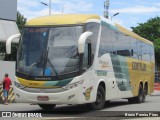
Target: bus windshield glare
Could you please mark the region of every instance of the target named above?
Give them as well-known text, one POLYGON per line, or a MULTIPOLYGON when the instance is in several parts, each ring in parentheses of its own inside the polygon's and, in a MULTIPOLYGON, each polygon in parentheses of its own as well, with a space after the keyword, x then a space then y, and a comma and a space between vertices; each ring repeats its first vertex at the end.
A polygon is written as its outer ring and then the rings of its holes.
POLYGON ((83 31, 83 26, 73 26, 69 27, 28 27, 24 28, 24 32, 21 39, 20 44, 18 51, 17 58, 17 72, 18 72, 32 76, 57 76, 70 73, 76 71, 74 72, 79 71, 79 65, 78 44, 78 40, 83 31))

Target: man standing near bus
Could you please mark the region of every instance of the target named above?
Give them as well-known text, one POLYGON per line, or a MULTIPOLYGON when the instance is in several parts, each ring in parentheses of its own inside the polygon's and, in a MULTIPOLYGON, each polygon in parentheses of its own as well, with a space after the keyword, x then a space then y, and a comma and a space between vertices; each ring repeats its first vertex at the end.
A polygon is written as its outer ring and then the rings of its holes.
POLYGON ((5 101, 4 99, 4 104, 7 105, 8 105, 8 95, 10 87, 10 86, 12 83, 11 84, 11 79, 9 77, 7 73, 6 73, 3 80, 0 84, 1 86, 3 83, 3 94, 5 101))

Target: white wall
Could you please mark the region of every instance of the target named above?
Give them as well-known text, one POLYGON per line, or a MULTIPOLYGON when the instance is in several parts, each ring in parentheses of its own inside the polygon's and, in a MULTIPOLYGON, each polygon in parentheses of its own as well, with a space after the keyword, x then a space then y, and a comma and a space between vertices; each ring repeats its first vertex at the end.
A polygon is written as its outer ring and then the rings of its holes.
MULTIPOLYGON (((8 38, 9 37, 12 35, 19 33, 19 31, 15 21, 16 21, 17 15, 17 0, 0 0, 0 42, 5 42, 8 38)), ((12 81, 16 80, 15 79, 15 62, 7 61, 0 61, 0 80, 1 82, 4 77, 5 73, 8 73, 12 81)))
POLYGON ((17 13, 17 0, 0 0, 0 19, 4 19, 16 21, 17 13))

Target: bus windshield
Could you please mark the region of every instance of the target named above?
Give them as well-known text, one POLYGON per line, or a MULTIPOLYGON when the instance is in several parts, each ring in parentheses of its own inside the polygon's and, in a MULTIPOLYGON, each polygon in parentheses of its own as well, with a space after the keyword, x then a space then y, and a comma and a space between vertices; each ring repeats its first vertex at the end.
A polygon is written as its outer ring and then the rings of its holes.
POLYGON ((78 40, 83 31, 83 26, 73 26, 67 27, 62 27, 26 27, 22 36, 19 47, 17 57, 17 72, 33 76, 57 76, 74 72, 79 71, 79 65, 78 44, 78 40))

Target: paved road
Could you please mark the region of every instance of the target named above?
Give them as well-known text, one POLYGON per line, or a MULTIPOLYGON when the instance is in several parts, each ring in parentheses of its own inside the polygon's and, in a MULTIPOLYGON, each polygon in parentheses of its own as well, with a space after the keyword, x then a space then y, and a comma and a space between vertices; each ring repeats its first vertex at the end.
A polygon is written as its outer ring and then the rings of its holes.
MULTIPOLYGON (((56 108, 51 111, 45 111, 41 109, 38 105, 33 105, 27 104, 15 103, 7 105, 0 105, 0 111, 19 111, 22 113, 42 113, 42 116, 45 117, 55 117, 53 118, 60 117, 65 117, 65 120, 66 119, 70 119, 73 117, 102 117, 100 118, 111 116, 116 116, 121 118, 121 116, 125 116, 125 113, 129 114, 144 113, 148 114, 150 113, 154 113, 154 115, 158 115, 156 114, 159 113, 160 109, 160 96, 147 96, 146 102, 141 104, 129 104, 127 101, 127 100, 122 99, 111 101, 111 103, 105 106, 105 108, 99 111, 92 111, 88 109, 87 109, 85 105, 70 106, 60 105, 56 107, 56 108), (68 117, 70 118, 66 118, 66 117, 68 117)), ((114 118, 112 119, 112 117, 109 117, 111 120, 114 120, 114 118)), ((133 118, 131 117, 130 117, 128 118, 133 118)), ((116 117, 115 120, 117 119, 116 117)), ((123 117, 122 118, 123 120, 123 117)))
MULTIPOLYGON (((105 108, 100 111, 160 111, 160 96, 147 96, 146 101, 145 103, 137 104, 129 104, 127 100, 123 99, 120 99, 111 101, 111 103, 105 106, 105 108)), ((0 111, 32 111, 44 111, 37 105, 33 105, 21 103, 12 103, 8 105, 6 105, 0 104, 0 111), (2 108, 4 109, 1 109, 2 108)), ((86 106, 82 105, 78 105, 74 106, 70 105, 68 106, 62 105, 58 105, 53 111, 61 112, 66 110, 69 111, 82 111, 86 110, 86 106)))

